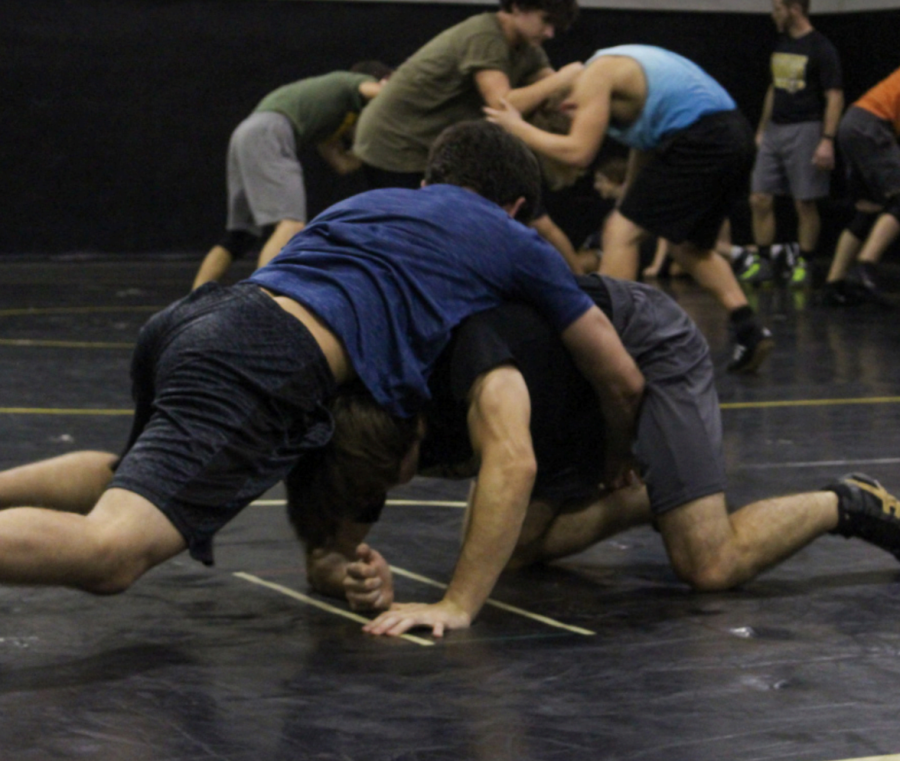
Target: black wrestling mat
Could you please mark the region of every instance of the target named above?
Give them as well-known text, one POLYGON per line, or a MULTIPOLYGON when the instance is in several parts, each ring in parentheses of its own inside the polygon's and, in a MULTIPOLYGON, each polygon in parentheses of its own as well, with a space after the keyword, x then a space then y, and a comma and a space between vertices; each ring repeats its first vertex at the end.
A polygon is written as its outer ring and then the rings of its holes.
MULTIPOLYGON (((419 630, 400 640, 367 637, 345 604, 309 593, 301 549, 290 532, 279 487, 242 513, 216 540, 216 567, 207 569, 183 555, 150 572, 124 595, 101 599, 74 591, 12 587, 0 588, 0 758, 20 760, 75 759, 130 761, 582 761, 833 761, 900 754, 900 566, 890 555, 861 542, 826 536, 740 591, 692 594, 671 572, 660 538, 651 528, 627 533, 566 561, 504 577, 474 627, 437 641, 419 630)), ((814 488, 844 473, 861 469, 900 492, 900 333, 893 310, 868 307, 840 310, 817 307, 810 294, 767 289, 752 295, 779 342, 769 363, 754 378, 719 377, 732 506, 763 497, 814 488)), ((80 449, 119 450, 129 429, 129 351, 142 322, 155 310, 187 292, 199 259, 172 257, 0 259, 0 468, 80 449)), ((370 539, 395 567, 399 600, 438 600, 453 570, 467 484, 418 478, 395 494, 370 539)), ((689 282, 665 285, 700 324, 723 368, 728 344, 725 314, 689 282)))

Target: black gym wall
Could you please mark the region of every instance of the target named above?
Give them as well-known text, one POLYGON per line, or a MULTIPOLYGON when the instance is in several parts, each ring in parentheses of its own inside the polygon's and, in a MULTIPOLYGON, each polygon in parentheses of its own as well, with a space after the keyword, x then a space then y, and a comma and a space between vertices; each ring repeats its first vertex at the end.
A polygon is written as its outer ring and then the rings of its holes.
MULTIPOLYGON (((267 91, 292 80, 349 66, 359 59, 376 58, 395 65, 444 28, 492 6, 406 3, 295 2, 254 0, 67 0, 30 0, 26 3, 5 3, 0 28, 0 59, 5 92, 0 130, 0 173, 4 199, 0 211, 0 253, 50 253, 85 251, 110 253, 203 251, 219 237, 225 216, 224 156, 230 132, 267 91)), ((584 8, 574 28, 546 46, 554 65, 585 59, 598 47, 627 42, 658 44, 689 56, 721 81, 755 123, 767 83, 767 57, 775 32, 767 14, 611 10, 584 8)), ((816 26, 832 39, 843 57, 848 103, 900 65, 900 10, 813 16, 816 26)), ((307 162, 312 211, 358 188, 358 179, 336 180, 310 156, 307 162)), ((595 222, 588 210, 595 200, 583 189, 552 209, 574 239, 595 222)))

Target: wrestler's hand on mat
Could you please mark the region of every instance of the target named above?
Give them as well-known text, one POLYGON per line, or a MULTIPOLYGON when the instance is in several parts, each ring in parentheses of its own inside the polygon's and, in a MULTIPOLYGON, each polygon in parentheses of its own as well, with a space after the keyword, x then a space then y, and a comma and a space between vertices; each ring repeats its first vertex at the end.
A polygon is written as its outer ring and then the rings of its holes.
POLYGON ((444 600, 435 604, 412 603, 402 604, 395 603, 390 610, 383 613, 362 628, 364 632, 376 635, 398 636, 415 627, 430 627, 434 637, 441 638, 446 630, 468 628, 471 623, 471 616, 452 602, 444 600))
POLYGON ((493 108, 489 106, 484 106, 483 110, 488 121, 499 125, 505 129, 510 130, 511 126, 524 120, 520 112, 505 99, 501 99, 501 108, 493 108))
POLYGON ((386 610, 391 607, 394 597, 392 575, 389 565, 382 555, 363 542, 356 549, 357 560, 347 565, 343 585, 348 602, 352 610, 386 610))

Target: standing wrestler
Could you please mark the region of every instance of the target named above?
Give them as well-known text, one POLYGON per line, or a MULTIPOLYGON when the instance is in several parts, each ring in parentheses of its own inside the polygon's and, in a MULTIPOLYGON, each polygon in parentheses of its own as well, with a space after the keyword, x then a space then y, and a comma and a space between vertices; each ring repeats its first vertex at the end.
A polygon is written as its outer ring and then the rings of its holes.
POLYGON ((577 7, 575 0, 502 0, 499 11, 477 14, 441 33, 417 51, 399 67, 377 101, 371 104, 360 117, 355 136, 354 153, 362 160, 369 187, 419 187, 432 143, 445 128, 462 121, 481 118, 484 104, 497 106, 504 97, 527 115, 552 95, 566 88, 580 69, 580 64, 572 64, 555 73, 541 45, 558 31, 567 29, 575 18, 577 7))
POLYGON ((879 299, 880 294, 875 276, 877 265, 884 252, 900 233, 900 81, 900 68, 868 91, 847 110, 838 128, 838 145, 848 169, 850 190, 856 202, 856 215, 839 237, 826 285, 826 304, 846 305, 879 299))
MULTIPOLYGON (((525 115, 533 112, 552 95, 565 91, 582 64, 571 64, 555 73, 541 44, 569 27, 577 14, 576 0, 502 0, 499 11, 475 15, 438 35, 403 62, 377 100, 365 109, 357 126, 353 151, 362 161, 368 187, 417 187, 422 178, 430 146, 443 129, 461 121, 482 118, 483 105, 498 105, 503 97, 512 101, 525 115)), ((577 265, 570 241, 545 211, 535 215, 534 227, 573 267, 577 265)))
MULTIPOLYGON (((830 173, 834 169, 836 132, 844 104, 840 61, 836 49, 824 35, 813 27, 808 17, 809 0, 772 0, 773 18, 780 35, 771 59, 772 82, 767 91, 756 137, 758 152, 752 175, 750 200, 753 222, 753 235, 760 258, 771 262, 771 270, 779 280, 800 286, 805 280, 808 262, 813 261, 818 243, 821 225, 817 201, 828 196, 830 188, 830 173), (776 234, 774 195, 792 196, 797 216, 798 253, 792 246, 783 247, 781 254, 773 259, 772 247, 776 234)), ((745 269, 749 269, 751 262, 745 262, 745 269)))
POLYGON ((586 167, 594 160, 607 133, 631 149, 625 196, 605 227, 601 273, 634 280, 638 274, 640 242, 650 234, 669 240, 671 257, 729 311, 735 349, 727 369, 737 373, 755 372, 775 345, 769 330, 760 325, 729 264, 714 252, 718 231, 734 203, 744 197, 754 154, 752 129, 727 92, 697 65, 670 51, 647 45, 625 45, 597 51, 577 78, 567 106, 574 114, 568 135, 554 135, 529 125, 511 102, 485 110, 489 119, 505 127, 535 150, 569 164, 586 167))
POLYGON ((264 229, 273 228, 259 255, 258 265, 263 266, 275 256, 293 235, 303 229, 307 218, 306 191, 302 166, 297 155, 304 146, 315 146, 327 163, 341 175, 359 169, 359 161, 348 151, 352 130, 361 110, 380 90, 391 70, 378 61, 356 63, 349 71, 337 71, 287 84, 268 94, 234 131, 229 144, 227 165, 228 215, 225 238, 208 252, 195 277, 193 287, 220 280, 235 259, 244 255, 257 245, 264 229))

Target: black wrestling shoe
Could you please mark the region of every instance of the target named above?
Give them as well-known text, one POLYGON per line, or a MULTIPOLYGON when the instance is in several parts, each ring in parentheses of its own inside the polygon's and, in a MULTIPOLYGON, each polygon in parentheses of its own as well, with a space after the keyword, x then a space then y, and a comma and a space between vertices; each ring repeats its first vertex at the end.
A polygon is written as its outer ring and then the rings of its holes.
POLYGON ((854 473, 841 478, 838 482, 827 485, 823 489, 835 492, 838 496, 839 523, 832 533, 848 537, 858 537, 891 553, 900 560, 900 501, 885 490, 878 481, 864 474, 854 473))
POLYGON ((770 331, 766 328, 759 326, 754 326, 751 332, 743 337, 737 337, 734 344, 732 358, 727 367, 728 372, 739 374, 755 372, 769 355, 774 347, 774 340, 770 331))

